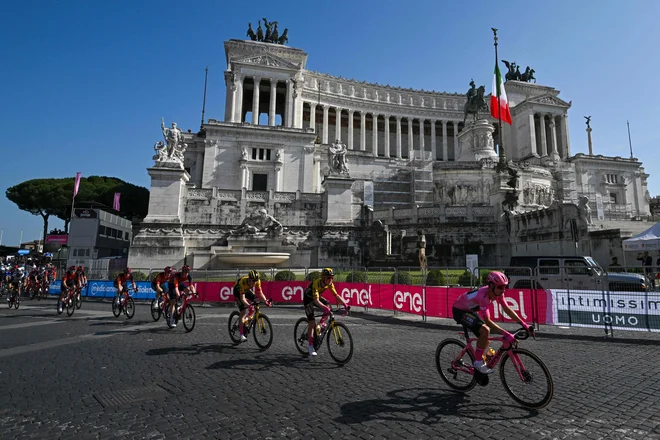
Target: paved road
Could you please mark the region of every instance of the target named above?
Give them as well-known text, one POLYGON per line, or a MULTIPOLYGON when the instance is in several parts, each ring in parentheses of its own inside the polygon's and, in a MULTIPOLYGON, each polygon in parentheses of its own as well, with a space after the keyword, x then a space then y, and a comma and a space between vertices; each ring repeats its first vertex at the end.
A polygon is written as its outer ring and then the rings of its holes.
POLYGON ((457 329, 445 320, 423 325, 418 318, 408 319, 358 314, 343 319, 353 333, 356 353, 349 364, 341 368, 333 363, 324 347, 312 361, 297 354, 292 342, 292 327, 302 311, 289 308, 268 309, 276 333, 272 347, 261 353, 252 340, 236 348, 231 345, 226 329, 229 308, 197 308, 197 327, 188 335, 181 326, 169 331, 163 321, 152 323, 147 305, 139 305, 133 320, 112 317, 109 303, 86 302, 71 318, 54 315, 54 302, 25 302, 18 311, 0 308, 0 438, 151 438, 279 439, 284 438, 390 438, 575 439, 660 439, 660 383, 657 379, 660 351, 656 350, 660 335, 618 332, 616 340, 603 340, 599 331, 544 327, 544 336, 524 344, 541 356, 552 372, 556 390, 550 406, 537 412, 520 408, 506 394, 496 376, 488 387, 478 387, 465 395, 452 392, 440 380, 433 363, 435 347, 441 339, 454 335, 457 329))

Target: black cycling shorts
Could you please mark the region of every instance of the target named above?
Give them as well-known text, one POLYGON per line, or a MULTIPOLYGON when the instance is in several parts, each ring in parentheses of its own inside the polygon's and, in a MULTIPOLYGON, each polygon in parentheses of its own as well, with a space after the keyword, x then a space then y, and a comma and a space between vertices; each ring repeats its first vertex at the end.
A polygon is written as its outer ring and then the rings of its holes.
MULTIPOLYGON (((240 294, 238 290, 239 289, 234 289, 234 292, 235 302, 240 311, 247 309, 247 305, 246 307, 242 300, 241 302, 240 294)), ((251 291, 249 290, 244 292, 244 294, 247 300, 251 302, 254 302, 256 298, 255 294, 251 291)))
POLYGON ((470 330, 479 338, 481 326, 486 325, 477 312, 468 311, 460 310, 454 307, 452 309, 452 314, 454 319, 457 323, 462 325, 470 330))
MULTIPOLYGON (((308 300, 306 296, 303 303, 304 304, 305 314, 309 322, 315 320, 314 313, 315 304, 313 299, 309 299, 308 300)), ((328 300, 321 296, 319 296, 319 301, 326 306, 330 304, 328 300)))

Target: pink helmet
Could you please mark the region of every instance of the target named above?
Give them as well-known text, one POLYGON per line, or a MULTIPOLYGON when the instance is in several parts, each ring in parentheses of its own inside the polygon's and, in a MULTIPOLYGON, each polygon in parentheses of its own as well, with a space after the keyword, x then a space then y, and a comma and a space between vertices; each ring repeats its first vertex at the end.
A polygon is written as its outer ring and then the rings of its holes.
POLYGON ((508 278, 507 277, 504 273, 497 271, 493 271, 488 275, 487 279, 487 283, 490 284, 492 283, 495 286, 508 286, 509 282, 508 278))

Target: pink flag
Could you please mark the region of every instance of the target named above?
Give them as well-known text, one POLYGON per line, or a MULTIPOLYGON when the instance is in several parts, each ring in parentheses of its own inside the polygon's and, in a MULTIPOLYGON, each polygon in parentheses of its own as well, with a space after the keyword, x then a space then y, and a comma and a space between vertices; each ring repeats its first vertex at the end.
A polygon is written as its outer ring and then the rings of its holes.
POLYGON ((81 172, 77 172, 74 186, 74 190, 73 197, 75 198, 76 194, 77 195, 80 183, 81 176, 81 172))
POLYGON ((120 197, 121 193, 115 193, 114 195, 113 208, 114 210, 119 211, 120 211, 120 197))

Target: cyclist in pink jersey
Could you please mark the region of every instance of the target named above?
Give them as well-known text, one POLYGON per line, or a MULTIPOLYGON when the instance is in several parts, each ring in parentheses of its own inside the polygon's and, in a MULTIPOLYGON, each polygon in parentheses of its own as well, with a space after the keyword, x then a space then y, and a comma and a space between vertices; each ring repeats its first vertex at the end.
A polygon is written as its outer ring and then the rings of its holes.
POLYGON ((485 375, 493 372, 483 360, 483 355, 489 344, 490 330, 494 329, 503 335, 505 341, 512 344, 515 340, 512 334, 503 329, 490 319, 489 307, 493 300, 499 304, 507 315, 522 325, 528 331, 530 327, 519 316, 516 312, 509 307, 505 301, 504 292, 510 281, 502 272, 495 271, 488 274, 487 285, 475 290, 464 293, 454 302, 452 310, 453 316, 456 322, 465 326, 473 332, 478 338, 475 353, 476 358, 473 364, 474 368, 485 375))

